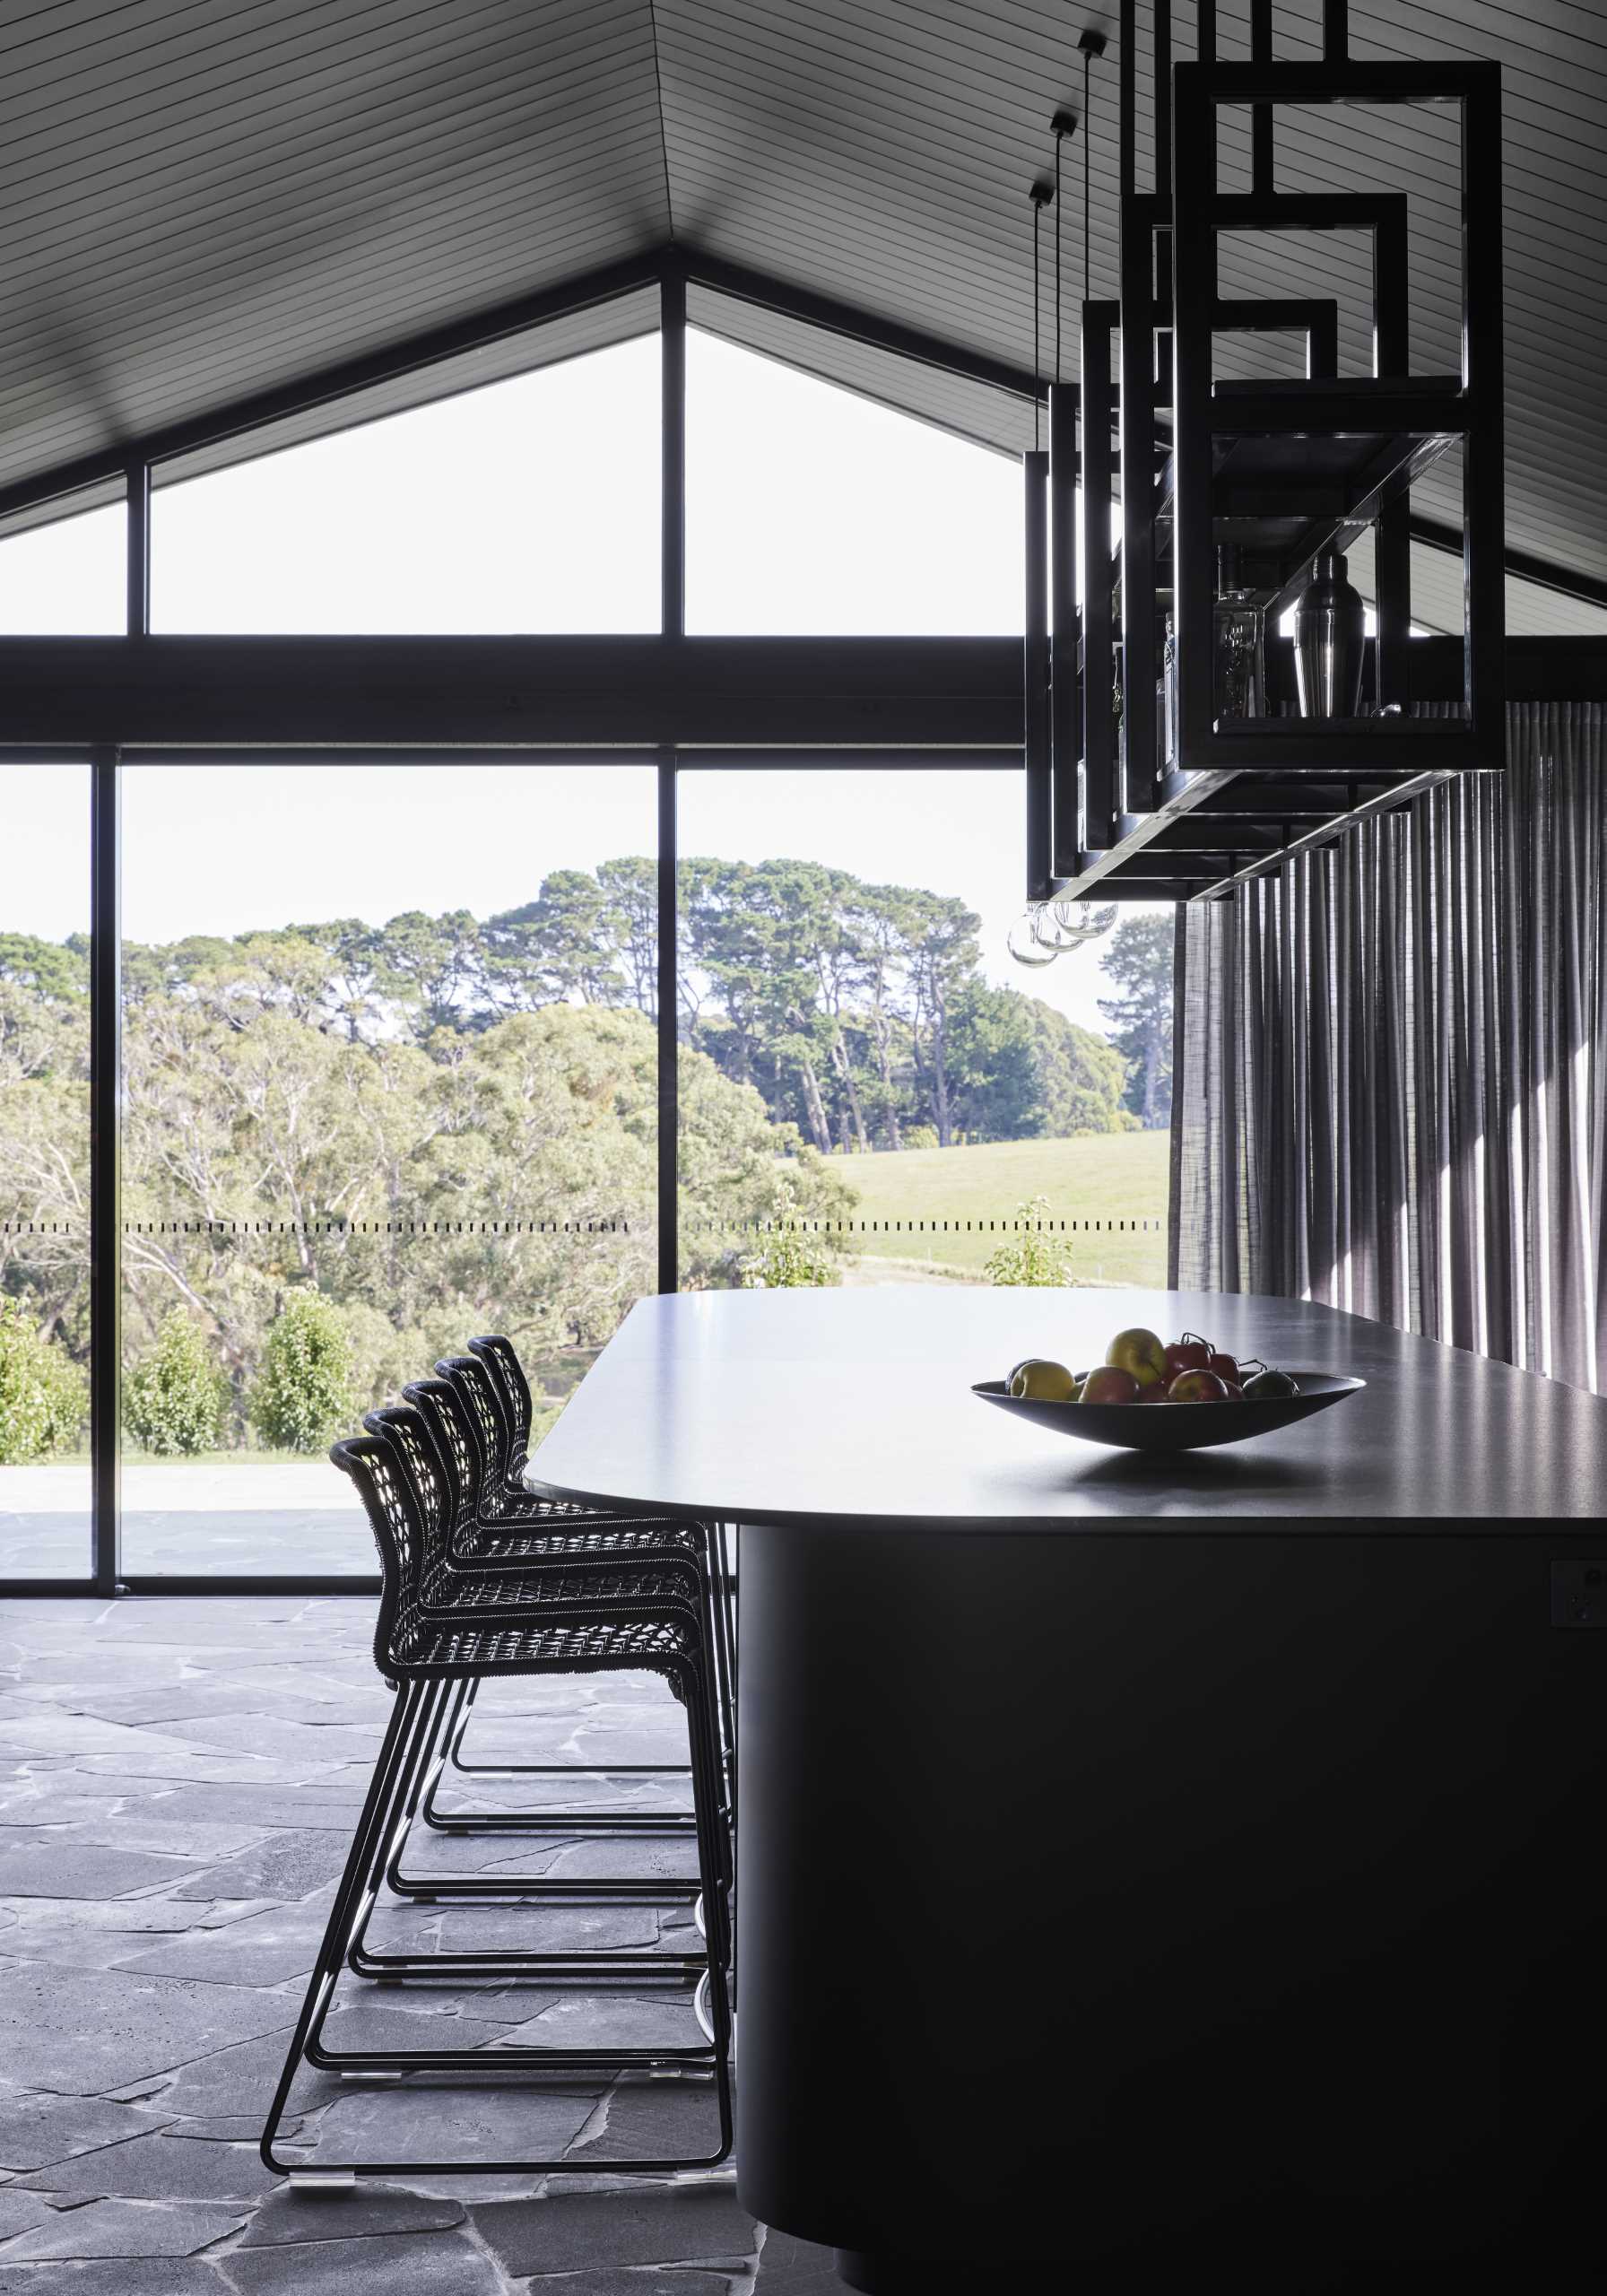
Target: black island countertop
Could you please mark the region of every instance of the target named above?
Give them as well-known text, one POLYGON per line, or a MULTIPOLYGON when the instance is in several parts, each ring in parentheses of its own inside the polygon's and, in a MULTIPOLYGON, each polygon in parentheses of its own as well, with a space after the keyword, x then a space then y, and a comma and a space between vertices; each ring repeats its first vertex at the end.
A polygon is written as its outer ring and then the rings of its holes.
POLYGON ((1607 1512, 1607 1399, 1343 1311, 1279 1298, 1184 1292, 910 1285, 777 1292, 706 1292, 645 1299, 636 1306, 531 1462, 532 1483, 553 1495, 625 1502, 672 1513, 782 1525, 838 1517, 937 1531, 1132 1525, 1339 1528, 1516 1532, 1607 1512), (1364 1378, 1366 1391, 1316 1417, 1229 1449, 1142 1456, 1072 1440, 998 1412, 969 1391, 1031 1353, 1081 1368, 1101 1358, 1112 1335, 1135 1324, 1171 1338, 1198 1329, 1234 1354, 1364 1378))

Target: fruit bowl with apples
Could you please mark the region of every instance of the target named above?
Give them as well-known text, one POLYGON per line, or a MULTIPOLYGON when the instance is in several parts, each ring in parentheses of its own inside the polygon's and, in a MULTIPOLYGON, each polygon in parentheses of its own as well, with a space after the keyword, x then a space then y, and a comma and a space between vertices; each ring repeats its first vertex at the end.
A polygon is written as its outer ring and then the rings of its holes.
POLYGON ((978 1381, 972 1391, 987 1402, 1057 1431, 1108 1446, 1150 1450, 1176 1450, 1213 1447, 1248 1439, 1299 1421, 1360 1392, 1367 1383, 1359 1378, 1310 1370, 1290 1370, 1255 1359, 1239 1359, 1192 1331, 1169 1344, 1147 1328, 1131 1327, 1115 1335, 1101 1363, 1078 1372, 1050 1358, 1029 1357, 1016 1364, 1006 1379, 978 1381))

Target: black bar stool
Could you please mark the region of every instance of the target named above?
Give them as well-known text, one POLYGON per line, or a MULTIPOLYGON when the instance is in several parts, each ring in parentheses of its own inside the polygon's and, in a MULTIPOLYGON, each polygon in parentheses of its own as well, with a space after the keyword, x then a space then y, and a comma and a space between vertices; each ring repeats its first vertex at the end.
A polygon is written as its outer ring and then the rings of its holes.
MULTIPOLYGON (((605 1539, 615 1540, 647 1532, 646 1544, 655 1549, 682 1544, 698 1555, 708 1583, 708 1612, 715 1664, 723 1754, 734 1805, 735 1743, 734 1643, 729 1599, 734 1579, 725 1544, 725 1527, 656 1519, 646 1526, 638 1517, 570 1508, 567 1503, 537 1497, 522 1485, 530 1424, 530 1390, 510 1342, 496 1335, 470 1342, 471 1354, 438 1361, 435 1372, 458 1393, 476 1437, 481 1474, 474 1526, 459 1528, 456 1551, 465 1562, 523 1561, 520 1535, 557 1535, 568 1521, 578 1536, 583 1524, 605 1539), (517 1477, 509 1464, 520 1462, 517 1477)), ((465 1761, 456 1744, 448 1747, 448 1763, 467 1773, 488 1767, 465 1761)))
MULTIPOLYGON (((720 2145, 713 2154, 629 2164, 634 2173, 714 2166, 730 2151, 727 1869, 710 1659, 699 1610, 687 1599, 687 1581, 654 1570, 562 1566, 512 1579, 482 1577, 465 1583, 446 1558, 447 1519, 445 1476, 430 1471, 430 1437, 421 1418, 410 1441, 397 1425, 335 1446, 331 1455, 359 1489, 378 1546, 383 1578, 375 1660, 398 1694, 262 2139, 262 2158, 275 2173, 305 2172, 304 2165, 281 2159, 274 2144, 300 2066, 353 2074, 502 2075, 691 2072, 712 2075, 718 2102, 720 2145), (696 2005, 704 2039, 684 2047, 459 2049, 336 2049, 325 2038, 326 2024, 342 1969, 377 1897, 391 1839, 416 1802, 444 1713, 466 1685, 487 1677, 646 1670, 662 1674, 687 1713, 699 1889, 711 1933, 697 1986, 696 2005)), ((595 2172, 595 2162, 520 2161, 316 2163, 317 2176, 595 2172)), ((588 1978, 593 1956, 520 1956, 519 1976, 588 1978)), ((505 1956, 436 1957, 431 1973, 496 1975, 505 1956)), ((609 1889, 609 1884, 548 1883, 542 1894, 561 1897, 609 1889)))

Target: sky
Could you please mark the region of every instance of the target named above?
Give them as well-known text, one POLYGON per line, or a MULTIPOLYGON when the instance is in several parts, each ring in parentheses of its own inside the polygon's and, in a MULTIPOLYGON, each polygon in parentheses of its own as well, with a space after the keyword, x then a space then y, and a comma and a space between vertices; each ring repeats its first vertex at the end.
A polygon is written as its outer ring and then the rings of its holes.
MULTIPOLYGON (((152 623, 157 631, 643 631, 658 626, 658 344, 653 335, 155 493, 152 519, 152 623)), ((1019 464, 696 332, 688 353, 688 628, 696 634, 1014 634, 1022 622, 1019 464)), ((378 923, 405 909, 494 911, 532 899, 545 871, 654 849, 653 776, 641 767, 429 767, 381 769, 137 767, 125 774, 125 930, 142 942, 357 914, 378 923)), ((1030 972, 1012 963, 1004 939, 1022 907, 1023 801, 1021 773, 782 771, 682 775, 681 849, 752 861, 780 857, 829 861, 866 878, 960 894, 981 915, 985 970, 1099 1029, 1099 944, 1030 972)), ((0 926, 56 936, 87 926, 87 781, 82 767, 0 765, 0 926)), ((0 543, 0 632, 116 632, 124 609, 121 506, 0 543)))

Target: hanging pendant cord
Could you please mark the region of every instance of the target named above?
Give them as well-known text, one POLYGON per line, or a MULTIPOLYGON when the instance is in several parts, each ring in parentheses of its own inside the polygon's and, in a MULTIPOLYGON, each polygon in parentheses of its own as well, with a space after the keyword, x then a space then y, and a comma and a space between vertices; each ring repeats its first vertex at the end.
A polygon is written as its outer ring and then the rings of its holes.
POLYGON ((1034 388, 1034 450, 1041 450, 1040 331, 1039 246, 1041 205, 1035 195, 1032 201, 1033 231, 1033 369, 1034 388))
POLYGON ((1055 134, 1055 355, 1054 379, 1056 386, 1062 382, 1062 297, 1061 285, 1062 142, 1062 135, 1055 134))
POLYGON ((1083 234, 1083 299, 1085 302, 1090 299, 1090 147, 1091 131, 1090 110, 1090 90, 1091 52, 1085 48, 1084 52, 1083 177, 1084 197, 1082 216, 1083 234))

